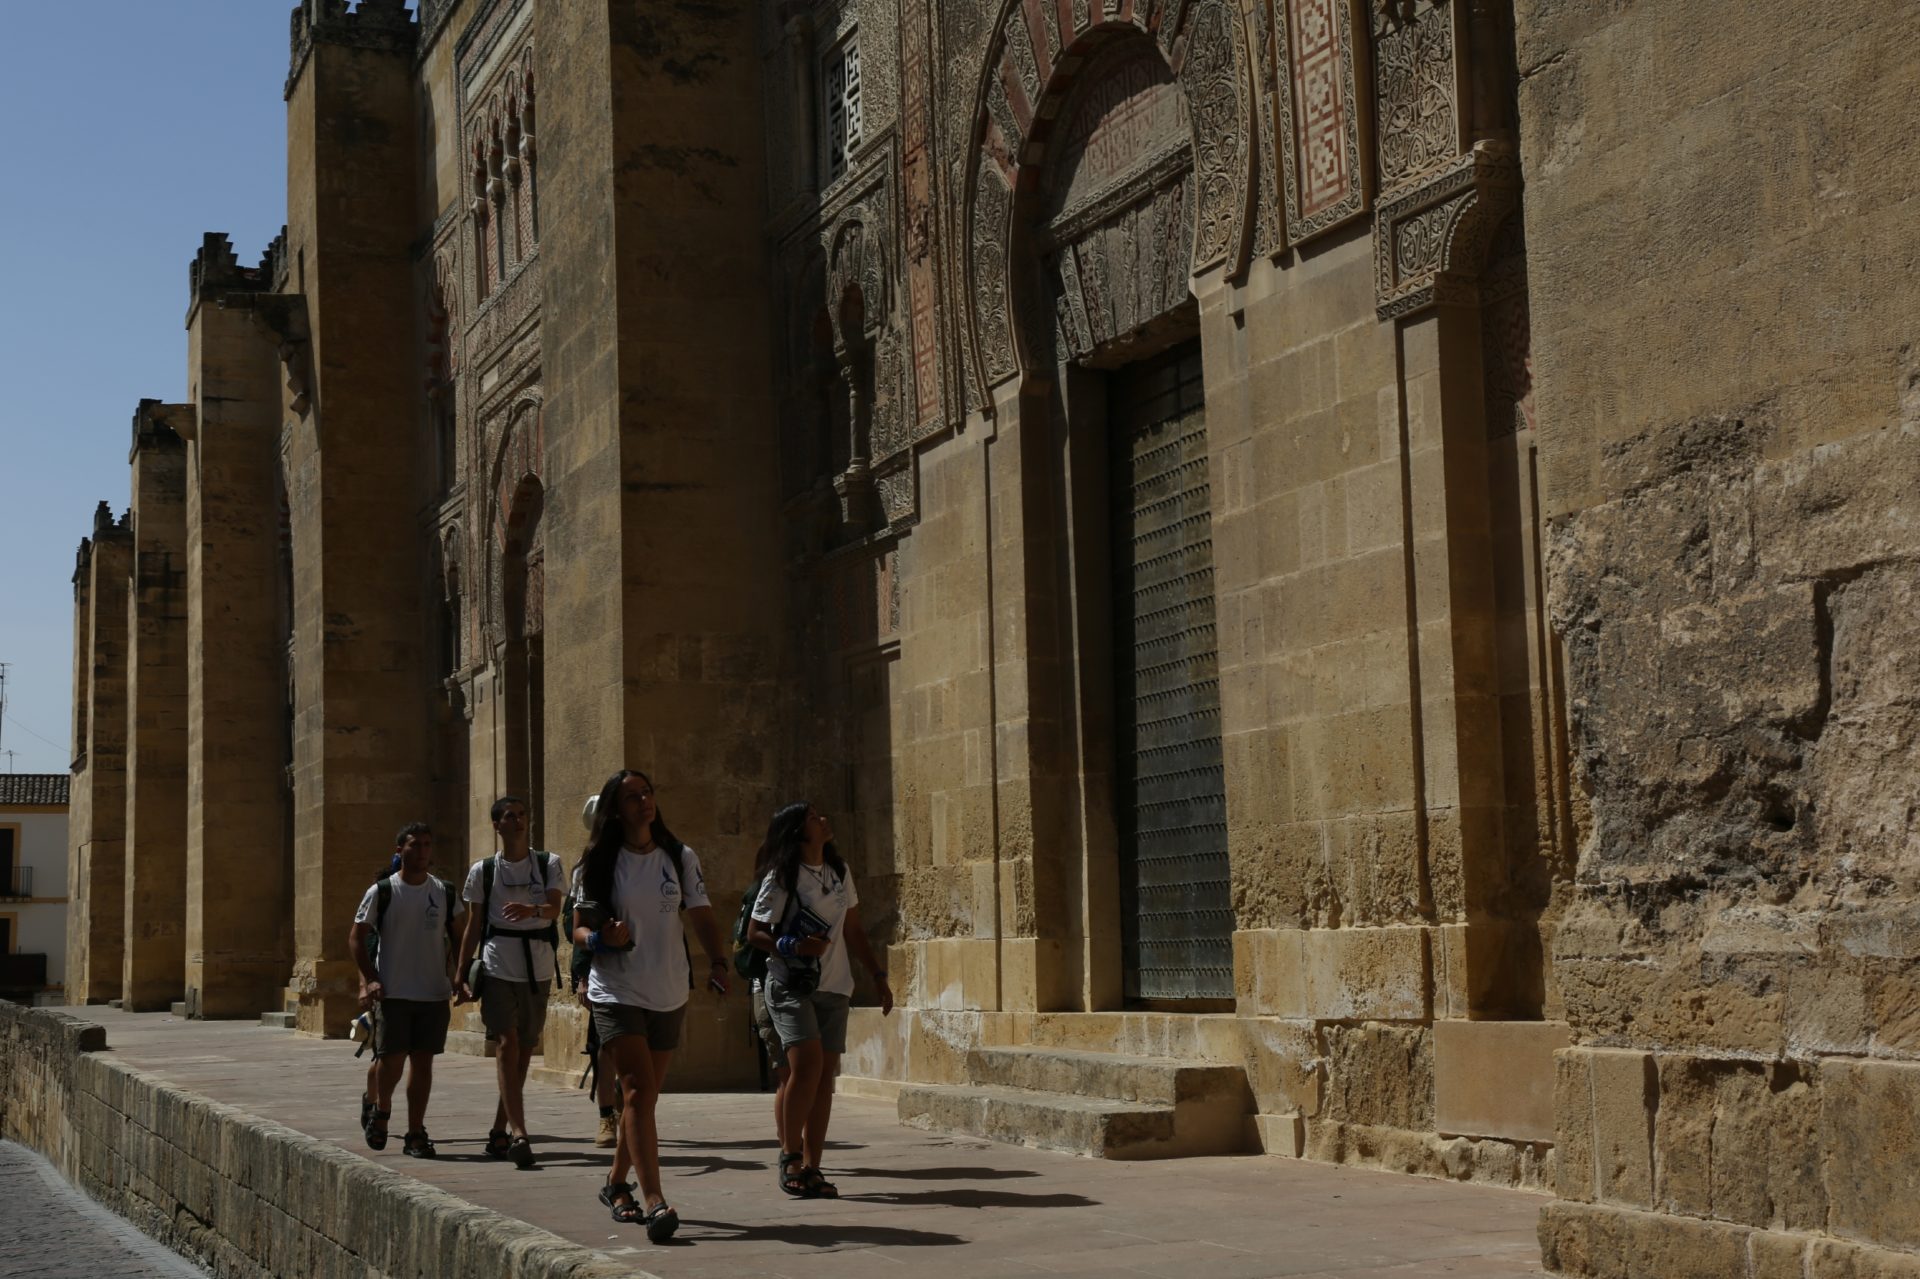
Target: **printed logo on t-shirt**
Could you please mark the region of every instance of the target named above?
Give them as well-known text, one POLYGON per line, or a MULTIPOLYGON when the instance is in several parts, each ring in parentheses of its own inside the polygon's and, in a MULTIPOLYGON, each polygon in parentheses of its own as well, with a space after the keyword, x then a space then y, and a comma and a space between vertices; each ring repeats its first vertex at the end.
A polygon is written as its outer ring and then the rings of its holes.
POLYGON ((662 860, 660 894, 661 900, 660 911, 664 914, 676 913, 681 893, 680 887, 665 859, 662 860))

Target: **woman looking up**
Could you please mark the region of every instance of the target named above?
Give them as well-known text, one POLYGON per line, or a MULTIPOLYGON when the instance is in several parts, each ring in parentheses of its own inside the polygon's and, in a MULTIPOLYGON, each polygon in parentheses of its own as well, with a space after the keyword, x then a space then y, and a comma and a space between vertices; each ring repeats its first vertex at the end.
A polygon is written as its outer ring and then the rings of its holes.
POLYGON ((624 769, 608 780, 598 799, 581 873, 581 898, 573 917, 573 940, 593 955, 587 991, 598 1039, 611 1055, 621 1089, 622 1107, 613 1167, 600 1196, 618 1222, 643 1221, 650 1241, 665 1242, 679 1226, 678 1214, 666 1203, 661 1184, 655 1117, 657 1102, 673 1051, 679 1043, 692 977, 681 914, 688 914, 710 960, 708 980, 719 993, 726 993, 729 965, 723 956, 721 931, 709 903, 698 857, 668 830, 657 809, 652 782, 645 774, 624 769), (629 1167, 637 1167, 644 1211, 624 1178, 629 1167))
POLYGON ((849 871, 836 848, 828 819, 809 804, 798 803, 779 810, 770 825, 766 848, 767 872, 753 910, 750 942, 770 954, 764 998, 789 1065, 781 1128, 781 1190, 802 1198, 838 1198, 837 1188, 825 1180, 821 1167, 836 1077, 845 1047, 848 1012, 854 985, 849 953, 873 974, 884 1017, 894 1005, 885 970, 876 960, 859 917, 857 893, 849 871))

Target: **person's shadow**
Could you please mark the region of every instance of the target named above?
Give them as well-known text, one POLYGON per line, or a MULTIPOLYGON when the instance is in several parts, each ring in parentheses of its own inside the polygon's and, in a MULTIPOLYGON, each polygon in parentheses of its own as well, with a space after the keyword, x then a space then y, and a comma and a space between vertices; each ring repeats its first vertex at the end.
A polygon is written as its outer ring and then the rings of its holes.
POLYGON ((962 1187, 935 1190, 892 1192, 882 1191, 840 1196, 846 1201, 903 1206, 944 1206, 975 1209, 996 1208, 1056 1208, 1097 1206, 1099 1202, 1082 1195, 1067 1192, 1034 1194, 962 1187))
POLYGON ((885 1169, 867 1168, 849 1168, 835 1171, 850 1177, 921 1181, 998 1180, 1039 1177, 1041 1172, 1028 1169, 1006 1169, 983 1166, 955 1166, 950 1167, 885 1169))
POLYGON ((810 1248, 829 1249, 850 1244, 877 1247, 909 1247, 954 1246, 970 1242, 965 1237, 946 1233, 897 1227, 844 1224, 782 1223, 747 1225, 684 1218, 682 1223, 712 1234, 702 1236, 718 1242, 775 1242, 810 1248))

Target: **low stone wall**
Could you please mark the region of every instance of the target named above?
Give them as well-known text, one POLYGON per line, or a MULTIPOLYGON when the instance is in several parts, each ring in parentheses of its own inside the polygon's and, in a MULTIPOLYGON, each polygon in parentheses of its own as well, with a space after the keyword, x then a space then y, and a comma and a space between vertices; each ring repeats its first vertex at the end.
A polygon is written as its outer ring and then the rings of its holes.
POLYGON ((178 1088, 106 1056, 105 1029, 64 1012, 0 1004, 0 1135, 43 1153, 69 1180, 149 1234, 227 1279, 271 1279, 276 1276, 498 1276, 516 1279, 603 1279, 644 1274, 521 1221, 487 1210, 311 1137, 178 1088))

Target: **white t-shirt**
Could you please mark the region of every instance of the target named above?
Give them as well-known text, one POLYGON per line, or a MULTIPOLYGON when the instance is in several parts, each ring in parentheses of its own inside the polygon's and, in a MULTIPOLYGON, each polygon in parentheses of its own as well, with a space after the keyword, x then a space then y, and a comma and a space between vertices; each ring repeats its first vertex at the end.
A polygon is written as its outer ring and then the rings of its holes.
MULTIPOLYGON (((462 895, 466 902, 478 904, 485 898, 484 872, 489 860, 495 865, 494 881, 487 922, 495 927, 518 930, 544 928, 554 922, 542 919, 508 920, 503 911, 509 901, 538 906, 546 904, 549 891, 566 892, 566 875, 558 857, 536 849, 517 863, 497 854, 474 864, 469 871, 462 895)), ((545 940, 503 936, 486 939, 481 954, 487 974, 507 981, 551 983, 555 972, 553 947, 545 940), (528 977, 526 958, 529 946, 533 955, 534 974, 528 977)))
MULTIPOLYGON (((688 1001, 690 972, 681 913, 683 886, 675 875, 671 859, 660 847, 643 854, 629 847, 622 850, 615 867, 612 915, 630 926, 634 945, 630 950, 605 952, 594 956, 588 986, 588 999, 597 1002, 623 1004, 660 1012, 677 1010, 688 1001)), ((685 876, 684 903, 687 908, 710 906, 699 859, 690 847, 680 853, 685 876)))
POLYGON ((407 884, 398 873, 390 877, 392 895, 383 921, 378 914, 378 881, 367 889, 355 916, 355 922, 372 924, 381 934, 376 968, 386 997, 403 1000, 434 1001, 451 999, 447 931, 448 909, 457 920, 465 911, 459 900, 448 901, 449 893, 433 877, 418 886, 407 884))
MULTIPOLYGON (((818 991, 851 996, 855 985, 844 937, 843 921, 848 911, 859 903, 850 871, 843 874, 825 864, 815 868, 802 863, 798 870, 797 887, 800 904, 830 926, 830 947, 819 959, 821 975, 818 991)), ((751 917, 771 926, 777 937, 785 920, 788 895, 775 872, 763 880, 751 917)), ((769 977, 786 982, 786 960, 776 952, 769 957, 769 977)))

